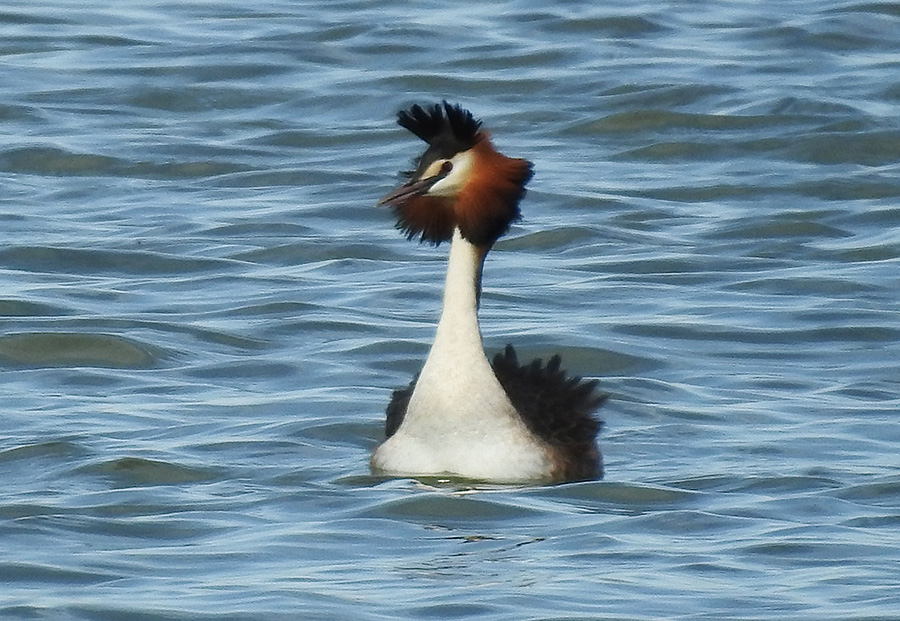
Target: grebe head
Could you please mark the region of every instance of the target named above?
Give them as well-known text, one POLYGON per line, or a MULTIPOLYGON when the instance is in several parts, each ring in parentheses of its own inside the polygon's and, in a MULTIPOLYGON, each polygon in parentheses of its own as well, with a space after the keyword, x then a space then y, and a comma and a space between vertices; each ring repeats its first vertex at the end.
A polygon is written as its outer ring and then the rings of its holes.
POLYGON ((404 173, 410 180, 380 200, 379 204, 390 206, 398 219, 397 226, 409 237, 437 244, 451 239, 455 227, 472 244, 490 247, 520 215, 518 205, 525 192, 525 185, 532 175, 532 165, 527 160, 507 157, 497 152, 491 143, 489 135, 469 111, 445 101, 426 108, 416 105, 398 113, 398 123, 428 144, 427 149, 418 159, 414 170, 404 173))

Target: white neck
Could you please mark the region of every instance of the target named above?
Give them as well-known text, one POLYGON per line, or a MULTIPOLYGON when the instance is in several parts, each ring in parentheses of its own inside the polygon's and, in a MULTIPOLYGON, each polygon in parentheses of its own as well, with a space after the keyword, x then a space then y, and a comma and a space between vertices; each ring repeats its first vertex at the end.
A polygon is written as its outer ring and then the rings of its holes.
POLYGON ((429 474, 448 472, 475 478, 498 480, 529 480, 545 476, 550 468, 544 453, 525 426, 496 377, 484 353, 477 315, 481 272, 486 250, 470 243, 456 229, 451 243, 442 310, 434 341, 409 402, 403 422, 398 432, 377 449, 373 457, 373 466, 386 471, 429 474))
POLYGON ((481 418, 485 404, 472 398, 477 392, 488 399, 490 410, 506 411, 508 400, 484 354, 478 319, 478 291, 485 251, 466 240, 456 228, 450 247, 441 315, 433 343, 411 399, 407 413, 407 421, 414 430, 420 419, 432 430, 436 424, 444 433, 457 431, 460 426, 471 424, 470 418, 481 418))
POLYGON ((459 229, 455 229, 449 252, 441 316, 429 358, 439 354, 442 348, 453 345, 455 349, 464 351, 467 356, 484 358, 482 343, 477 313, 478 309, 482 268, 487 250, 474 245, 461 236, 459 229))

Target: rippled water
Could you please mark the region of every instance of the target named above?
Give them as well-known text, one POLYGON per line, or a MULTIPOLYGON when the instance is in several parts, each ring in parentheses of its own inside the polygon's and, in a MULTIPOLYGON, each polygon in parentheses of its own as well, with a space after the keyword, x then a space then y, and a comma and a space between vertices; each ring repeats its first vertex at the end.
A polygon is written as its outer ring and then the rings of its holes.
POLYGON ((0 237, 0 477, 0 617, 7 619, 575 619, 900 619, 900 313, 900 38, 900 10, 895 3, 862 1, 604 3, 270 2, 97 3, 8 1, 0 11, 0 237), (513 341, 527 357, 560 351, 573 371, 600 379, 612 398, 604 410, 606 481, 547 487, 470 487, 461 482, 393 480, 370 476, 367 463, 391 389, 407 382, 426 354, 438 308, 445 251, 406 242, 375 204, 420 147, 392 121, 398 107, 447 97, 471 108, 492 130, 499 147, 537 165, 521 221, 488 259, 483 318, 488 349, 513 341))

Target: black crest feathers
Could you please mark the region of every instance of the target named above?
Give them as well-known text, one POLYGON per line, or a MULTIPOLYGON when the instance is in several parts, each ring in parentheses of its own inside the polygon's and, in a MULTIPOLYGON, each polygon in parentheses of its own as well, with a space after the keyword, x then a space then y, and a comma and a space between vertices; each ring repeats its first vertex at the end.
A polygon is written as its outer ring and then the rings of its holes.
POLYGON ((399 111, 397 120, 398 124, 411 132, 435 149, 444 153, 448 156, 471 148, 478 141, 481 122, 473 117, 472 113, 459 106, 444 102, 426 108, 416 104, 405 110, 399 111))

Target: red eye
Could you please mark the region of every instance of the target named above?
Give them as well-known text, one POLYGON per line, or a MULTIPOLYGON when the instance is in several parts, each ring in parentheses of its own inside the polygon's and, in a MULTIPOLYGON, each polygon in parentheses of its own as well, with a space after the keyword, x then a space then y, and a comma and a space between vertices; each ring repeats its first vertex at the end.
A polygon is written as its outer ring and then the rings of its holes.
POLYGON ((442 175, 446 175, 450 173, 452 171, 453 167, 452 163, 450 161, 446 161, 441 165, 440 174, 442 175))

